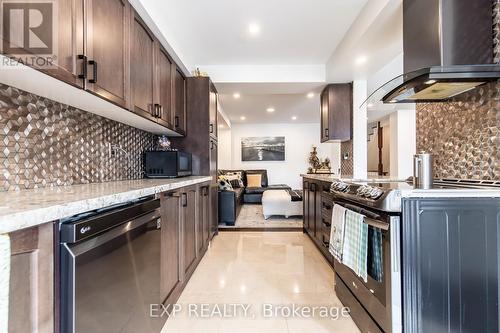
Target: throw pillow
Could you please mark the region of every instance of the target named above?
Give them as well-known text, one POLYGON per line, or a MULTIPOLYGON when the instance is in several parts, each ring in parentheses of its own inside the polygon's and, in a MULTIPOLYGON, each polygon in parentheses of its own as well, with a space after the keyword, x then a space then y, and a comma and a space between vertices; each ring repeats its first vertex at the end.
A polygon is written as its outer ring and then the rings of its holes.
POLYGON ((228 172, 226 175, 230 181, 237 179, 238 181, 238 185, 234 187, 239 187, 243 188, 244 186, 243 180, 243 176, 241 171, 236 171, 234 172, 228 172))
POLYGON ((229 181, 233 187, 233 188, 237 188, 244 187, 243 181, 241 179, 241 175, 239 175, 236 173, 232 174, 227 174, 225 175, 225 179, 229 181))
POLYGON ((224 178, 223 177, 219 177, 218 186, 219 184, 219 189, 222 191, 228 191, 233 190, 231 183, 224 178))
POLYGON ((250 187, 256 187, 258 188, 262 186, 262 175, 260 174, 247 174, 247 186, 250 187))

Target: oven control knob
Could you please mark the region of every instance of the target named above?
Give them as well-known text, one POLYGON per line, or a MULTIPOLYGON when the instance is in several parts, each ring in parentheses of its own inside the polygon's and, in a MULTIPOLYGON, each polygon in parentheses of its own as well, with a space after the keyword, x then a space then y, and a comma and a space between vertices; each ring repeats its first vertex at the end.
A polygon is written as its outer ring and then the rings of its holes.
POLYGON ((383 193, 383 191, 377 188, 374 188, 371 193, 370 197, 373 199, 378 199, 383 193))

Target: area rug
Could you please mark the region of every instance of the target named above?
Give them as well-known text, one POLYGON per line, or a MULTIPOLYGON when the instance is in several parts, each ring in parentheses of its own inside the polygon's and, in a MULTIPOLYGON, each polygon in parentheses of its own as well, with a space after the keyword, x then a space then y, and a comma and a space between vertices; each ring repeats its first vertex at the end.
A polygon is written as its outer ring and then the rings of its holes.
POLYGON ((219 225, 219 229, 244 228, 277 228, 275 229, 284 228, 302 228, 303 222, 302 216, 295 216, 287 218, 283 216, 273 216, 266 220, 264 218, 262 207, 262 205, 256 204, 244 204, 234 226, 219 225))

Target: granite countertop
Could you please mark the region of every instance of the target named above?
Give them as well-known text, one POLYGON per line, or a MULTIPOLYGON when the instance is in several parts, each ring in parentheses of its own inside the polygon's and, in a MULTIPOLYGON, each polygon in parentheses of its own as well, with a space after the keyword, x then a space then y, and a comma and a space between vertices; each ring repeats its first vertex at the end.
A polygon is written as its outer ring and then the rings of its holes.
POLYGON ((175 179, 146 179, 87 184, 37 189, 14 192, 0 192, 0 234, 6 233, 56 220, 74 215, 151 195, 213 180, 208 176, 192 176, 175 179))

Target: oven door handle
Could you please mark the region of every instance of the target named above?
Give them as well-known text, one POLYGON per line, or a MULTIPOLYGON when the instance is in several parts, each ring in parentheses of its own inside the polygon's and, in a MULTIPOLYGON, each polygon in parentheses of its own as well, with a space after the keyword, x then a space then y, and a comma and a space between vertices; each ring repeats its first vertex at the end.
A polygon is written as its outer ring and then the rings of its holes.
POLYGON ((380 215, 373 213, 365 209, 349 204, 345 203, 347 204, 344 204, 344 207, 355 212, 359 213, 359 214, 367 216, 368 218, 375 219, 379 219, 381 218, 380 215))
POLYGON ((371 226, 387 231, 389 230, 390 224, 375 220, 371 218, 367 217, 364 218, 364 223, 371 226))

